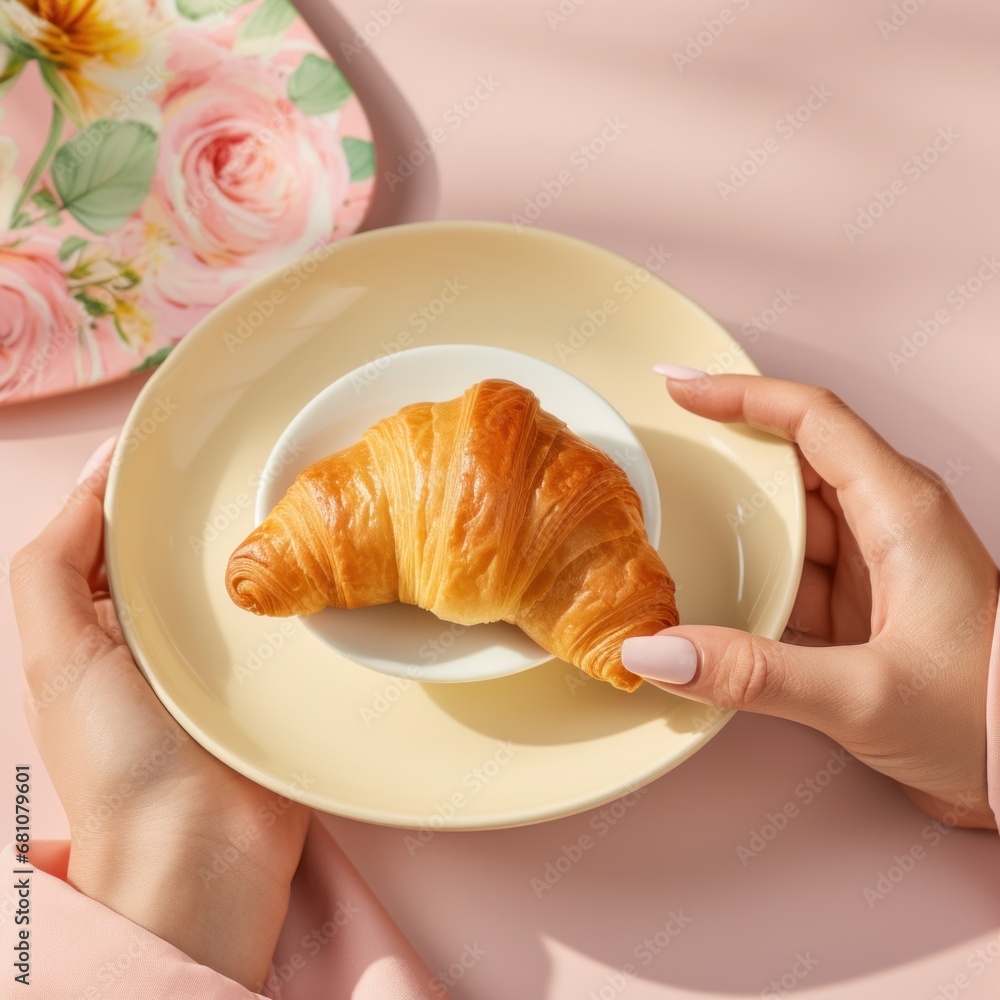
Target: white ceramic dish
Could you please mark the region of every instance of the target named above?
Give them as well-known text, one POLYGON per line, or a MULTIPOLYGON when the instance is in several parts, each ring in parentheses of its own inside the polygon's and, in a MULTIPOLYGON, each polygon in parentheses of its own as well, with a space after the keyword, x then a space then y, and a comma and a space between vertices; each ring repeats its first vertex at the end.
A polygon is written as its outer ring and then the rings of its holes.
MULTIPOLYGON (((263 521, 303 468, 356 442, 370 425, 415 401, 442 401, 461 395, 470 385, 487 378, 508 378, 535 392, 543 408, 564 420, 573 431, 607 451, 625 471, 641 499, 647 532, 654 547, 660 540, 660 499, 653 470, 639 440, 615 409, 589 386, 560 368, 526 354, 483 345, 433 345, 389 354, 347 373, 310 401, 283 431, 268 458, 256 496, 255 524, 263 521)), ((452 625, 416 607, 397 603, 355 610, 328 608, 300 619, 304 627, 349 660, 387 674, 423 682, 469 682, 499 678, 540 664, 552 658, 516 627, 502 622, 467 627, 452 625)))

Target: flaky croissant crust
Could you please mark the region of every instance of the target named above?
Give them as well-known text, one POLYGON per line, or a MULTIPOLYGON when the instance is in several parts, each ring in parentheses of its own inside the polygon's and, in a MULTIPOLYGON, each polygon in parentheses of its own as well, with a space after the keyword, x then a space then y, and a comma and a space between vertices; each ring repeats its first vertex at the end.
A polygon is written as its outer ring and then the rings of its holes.
POLYGON ((312 613, 325 607, 358 608, 397 600, 425 608, 444 620, 466 625, 503 620, 517 625, 547 651, 624 690, 634 690, 642 680, 622 667, 621 641, 678 624, 673 581, 645 534, 640 500, 625 474, 607 454, 579 437, 542 408, 532 392, 508 380, 486 380, 447 402, 413 404, 370 427, 359 442, 304 469, 272 512, 231 555, 225 578, 233 602, 260 615, 281 616, 312 613))

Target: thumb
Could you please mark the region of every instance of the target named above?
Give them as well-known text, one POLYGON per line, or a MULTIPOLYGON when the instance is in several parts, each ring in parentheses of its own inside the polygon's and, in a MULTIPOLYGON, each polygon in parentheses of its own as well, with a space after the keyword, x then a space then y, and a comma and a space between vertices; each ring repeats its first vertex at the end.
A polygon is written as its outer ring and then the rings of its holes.
POLYGON ((701 626, 679 626, 648 637, 625 639, 622 649, 623 666, 664 690, 724 709, 737 709, 772 715, 813 726, 829 733, 844 730, 845 725, 856 724, 863 699, 880 672, 873 663, 874 654, 869 646, 814 647, 782 643, 735 629, 701 626))

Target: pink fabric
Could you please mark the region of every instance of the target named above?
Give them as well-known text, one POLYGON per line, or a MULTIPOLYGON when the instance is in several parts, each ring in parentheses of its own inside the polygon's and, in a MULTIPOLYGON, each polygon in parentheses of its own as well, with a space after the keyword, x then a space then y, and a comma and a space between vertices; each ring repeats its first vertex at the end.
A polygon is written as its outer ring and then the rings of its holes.
POLYGON ((999 608, 994 631, 988 678, 987 701, 987 776, 989 804, 999 824, 1000 822, 1000 610, 999 608))
MULTIPOLYGON (((274 1000, 424 1000, 446 996, 442 988, 321 823, 314 816, 293 886, 289 911, 273 961, 274 970, 262 996, 274 1000)), ((248 1000, 259 995, 197 963, 171 945, 99 903, 76 891, 65 880, 70 848, 68 841, 40 841, 31 845, 30 909, 31 997, 71 1000, 196 997, 200 1000, 248 1000)), ((3 955, 11 956, 19 928, 12 919, 18 904, 12 876, 1 900, 3 955)), ((3 850, 0 864, 6 873, 19 868, 11 845, 3 850)))

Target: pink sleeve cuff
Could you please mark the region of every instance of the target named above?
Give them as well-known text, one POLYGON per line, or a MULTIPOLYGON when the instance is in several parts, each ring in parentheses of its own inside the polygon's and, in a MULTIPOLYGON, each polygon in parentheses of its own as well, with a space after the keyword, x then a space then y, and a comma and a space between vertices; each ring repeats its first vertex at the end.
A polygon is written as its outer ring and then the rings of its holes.
POLYGON ((312 1000, 329 997, 361 1000, 439 1000, 447 995, 326 829, 314 815, 292 888, 289 910, 272 963, 272 975, 259 995, 206 967, 143 928, 71 887, 65 880, 69 854, 69 842, 35 842, 30 847, 31 865, 18 865, 12 845, 0 852, 0 864, 8 875, 0 900, 3 954, 16 956, 20 930, 27 930, 30 995, 76 1000, 141 997, 146 1000, 196 996, 200 1000, 312 1000), (30 906, 30 924, 16 922, 21 896, 17 882, 23 880, 30 906), (33 870, 27 875, 8 874, 25 867, 33 870))
POLYGON ((9 956, 25 944, 20 931, 28 931, 27 948, 22 954, 30 968, 25 996, 58 997, 68 1000, 100 1000, 117 997, 169 998, 194 996, 206 1000, 249 1000, 260 995, 200 964, 150 932, 72 888, 64 879, 69 855, 69 842, 36 842, 31 845, 32 874, 9 874, 26 868, 16 863, 13 846, 6 847, 0 856, 7 885, 2 900, 3 951, 9 956), (27 899, 30 909, 19 912, 30 917, 30 923, 16 923, 22 898, 27 899), (19 888, 29 894, 20 896, 18 882, 28 883, 19 888))

